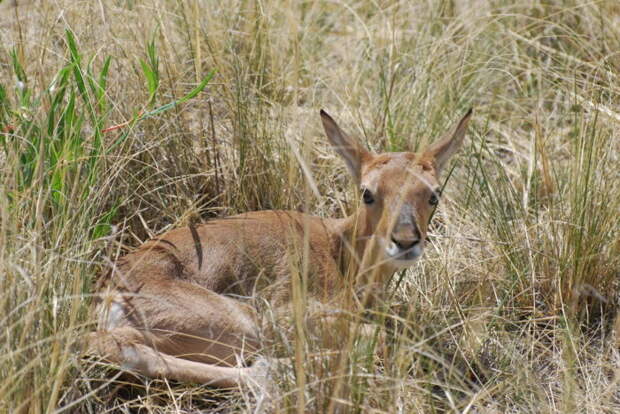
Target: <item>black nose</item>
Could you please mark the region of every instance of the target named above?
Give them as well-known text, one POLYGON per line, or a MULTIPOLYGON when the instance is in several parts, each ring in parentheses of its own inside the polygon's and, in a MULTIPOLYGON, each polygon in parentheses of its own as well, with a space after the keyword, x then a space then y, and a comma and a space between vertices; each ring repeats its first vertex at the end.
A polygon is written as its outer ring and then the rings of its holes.
POLYGON ((412 248, 420 242, 420 238, 414 239, 404 239, 398 240, 393 237, 392 235, 391 239, 394 244, 401 250, 407 250, 412 248))

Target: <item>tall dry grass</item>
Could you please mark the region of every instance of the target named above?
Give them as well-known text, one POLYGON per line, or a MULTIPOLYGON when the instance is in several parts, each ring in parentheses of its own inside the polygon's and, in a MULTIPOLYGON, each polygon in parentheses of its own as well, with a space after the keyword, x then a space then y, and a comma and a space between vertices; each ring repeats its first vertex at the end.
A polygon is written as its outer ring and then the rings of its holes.
POLYGON ((442 204, 432 224, 432 242, 418 265, 394 279, 393 302, 376 312, 376 329, 387 334, 386 344, 360 341, 351 332, 327 332, 343 338, 347 357, 333 363, 312 336, 282 337, 278 353, 304 356, 303 363, 277 369, 278 391, 262 407, 271 411, 432 412, 495 413, 515 412, 608 413, 620 411, 618 334, 620 176, 618 128, 620 121, 620 7, 615 1, 537 0, 513 2, 503 0, 354 2, 145 0, 71 2, 54 0, 0 4, 0 348, 0 410, 6 412, 138 412, 253 411, 261 402, 261 392, 223 393, 200 386, 141 379, 130 380, 81 357, 80 338, 95 325, 89 310, 95 278, 114 258, 151 236, 181 224, 242 211, 274 208, 301 209, 325 216, 341 216, 354 209, 357 196, 340 161, 327 146, 318 122, 318 108, 326 108, 373 150, 415 150, 434 140, 469 105, 476 109, 466 148, 451 171, 442 204), (184 98, 213 70, 217 73, 199 96, 143 120, 138 116, 184 98), (103 133, 104 128, 126 122, 125 128, 103 133))

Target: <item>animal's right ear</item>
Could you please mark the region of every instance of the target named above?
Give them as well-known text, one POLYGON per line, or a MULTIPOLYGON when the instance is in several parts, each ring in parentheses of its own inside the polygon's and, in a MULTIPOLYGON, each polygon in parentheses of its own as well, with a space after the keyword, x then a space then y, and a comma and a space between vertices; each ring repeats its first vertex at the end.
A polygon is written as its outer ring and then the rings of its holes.
POLYGON ((360 183, 361 175, 361 170, 363 162, 368 160, 373 157, 370 152, 365 149, 354 139, 343 132, 331 116, 321 109, 320 113, 322 121, 326 134, 334 148, 345 161, 348 169, 358 184, 360 183))

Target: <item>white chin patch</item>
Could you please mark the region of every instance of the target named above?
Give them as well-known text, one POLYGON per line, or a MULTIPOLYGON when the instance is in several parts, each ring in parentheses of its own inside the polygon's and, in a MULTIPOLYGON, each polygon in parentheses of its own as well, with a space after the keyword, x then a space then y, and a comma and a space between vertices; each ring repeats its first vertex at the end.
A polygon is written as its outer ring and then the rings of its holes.
POLYGON ((423 249, 419 243, 411 249, 401 250, 394 242, 389 242, 385 248, 386 255, 390 260, 390 264, 391 264, 399 268, 403 268, 411 266, 423 253, 423 249))

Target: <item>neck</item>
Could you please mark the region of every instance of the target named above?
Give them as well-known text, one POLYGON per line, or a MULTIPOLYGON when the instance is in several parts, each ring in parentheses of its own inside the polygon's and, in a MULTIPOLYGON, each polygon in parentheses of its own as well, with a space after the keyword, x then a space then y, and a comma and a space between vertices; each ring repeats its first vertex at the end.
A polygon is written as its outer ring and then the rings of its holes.
POLYGON ((368 306, 377 299, 377 294, 384 291, 385 285, 396 269, 384 262, 383 247, 377 242, 377 238, 373 236, 371 225, 363 210, 357 210, 351 215, 343 219, 333 220, 333 251, 334 257, 340 264, 340 269, 345 280, 350 284, 356 295, 363 303, 364 308, 368 306))

